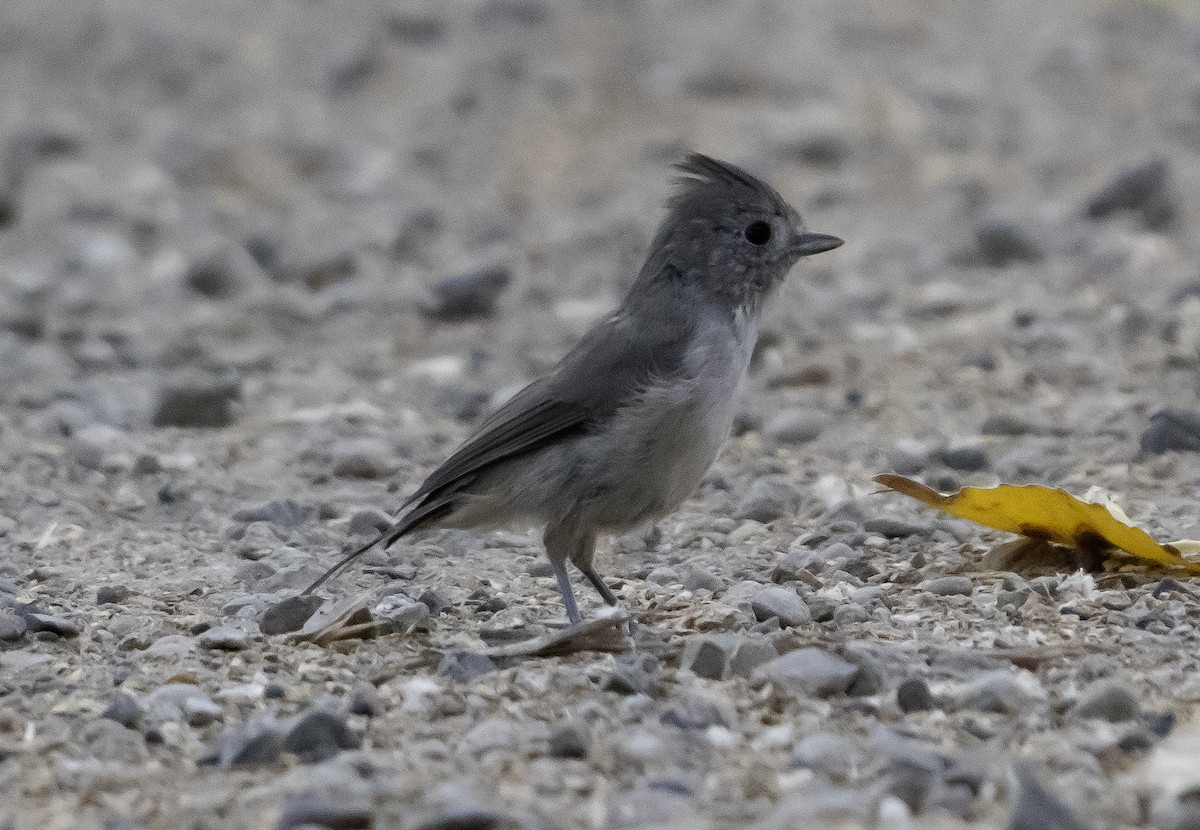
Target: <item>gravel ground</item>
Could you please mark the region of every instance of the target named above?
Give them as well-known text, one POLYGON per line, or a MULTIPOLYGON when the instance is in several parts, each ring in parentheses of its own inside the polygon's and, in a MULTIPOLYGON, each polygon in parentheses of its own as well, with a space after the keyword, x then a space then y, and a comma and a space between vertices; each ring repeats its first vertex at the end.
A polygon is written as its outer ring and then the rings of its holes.
MULTIPOLYGON (((1187 829, 1200 826, 1200 664, 1195 656, 1200 586, 1128 567, 1093 573, 1005 561, 999 535, 877 492, 870 476, 891 469, 942 489, 1007 481, 1106 489, 1157 538, 1200 537, 1194 494, 1200 479, 1200 282, 1194 226, 1200 186, 1200 18, 1194 3, 1053 2, 480 0, 437 2, 6 0, 0 14, 0 828, 65 828, 833 828, 1187 829), (598 559, 634 621, 553 656, 513 656, 529 639, 561 635, 562 608, 535 533, 435 533, 379 555, 327 586, 332 601, 301 631, 295 602, 265 614, 371 533, 494 402, 546 368, 622 294, 653 230, 674 162, 689 147, 746 165, 775 184, 819 230, 845 237, 846 247, 800 266, 769 311, 733 439, 693 500, 651 530, 616 539, 598 559)), ((581 590, 586 618, 601 614, 594 593, 581 590)))

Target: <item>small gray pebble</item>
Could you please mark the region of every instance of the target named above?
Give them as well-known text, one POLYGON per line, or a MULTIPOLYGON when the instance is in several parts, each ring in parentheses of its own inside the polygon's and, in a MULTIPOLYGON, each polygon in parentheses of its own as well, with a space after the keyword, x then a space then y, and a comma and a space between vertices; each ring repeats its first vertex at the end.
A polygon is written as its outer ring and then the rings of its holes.
POLYGON ((874 658, 863 655, 854 657, 853 662, 860 668, 858 673, 846 691, 847 695, 851 697, 868 697, 878 694, 886 687, 887 678, 883 669, 874 658))
POLYGON ((1137 692, 1125 683, 1112 680, 1101 680, 1091 685, 1072 709, 1072 713, 1078 718, 1104 720, 1115 723, 1136 719, 1141 713, 1140 699, 1137 692))
POLYGON ((30 613, 23 616, 28 633, 48 632, 61 637, 68 638, 77 636, 81 633, 78 624, 64 617, 41 613, 30 613))
POLYGON ((147 453, 143 452, 136 457, 132 469, 132 473, 137 476, 144 476, 156 474, 163 470, 162 462, 158 456, 151 453, 147 453))
POLYGON ((134 698, 127 694, 118 692, 112 699, 103 713, 102 717, 112 720, 128 728, 137 728, 142 716, 142 709, 134 698))
POLYGON ((981 222, 975 229, 975 241, 980 258, 983 263, 994 267, 1003 267, 1015 262, 1038 262, 1044 257, 1041 247, 1029 231, 1019 223, 1007 220, 994 219, 981 222))
POLYGON ((212 650, 233 651, 244 650, 248 645, 248 636, 246 632, 238 628, 222 626, 210 629, 201 633, 196 640, 201 647, 212 650))
POLYGON ((445 277, 433 286, 431 298, 419 306, 421 312, 429 318, 443 322, 457 322, 474 318, 491 316, 501 295, 511 282, 513 273, 505 266, 494 266, 467 273, 445 277))
POLYGON ((583 724, 577 721, 573 721, 557 727, 552 731, 549 740, 549 753, 551 757, 583 759, 587 757, 590 750, 591 739, 588 731, 583 724))
POLYGON ((685 589, 690 590, 697 590, 702 589, 715 593, 722 589, 725 584, 723 580, 710 572, 695 565, 689 564, 685 568, 680 578, 685 589))
POLYGON ((1148 427, 1141 436, 1140 445, 1142 452, 1150 454, 1159 454, 1171 451, 1200 452, 1200 413, 1174 408, 1167 408, 1158 411, 1150 416, 1148 427))
POLYGON ((936 577, 924 580, 920 585, 924 590, 932 594, 939 596, 970 595, 973 591, 973 582, 968 576, 950 576, 936 577))
POLYGON ((974 447, 963 447, 961 448, 950 448, 942 450, 939 454, 941 462, 951 469, 964 472, 975 472, 986 470, 990 463, 987 454, 982 448, 974 447))
POLYGON ((647 575, 646 580, 654 584, 665 585, 679 584, 681 580, 679 573, 674 568, 667 566, 660 566, 655 568, 647 575))
POLYGON ((394 518, 389 514, 381 509, 374 507, 367 507, 358 510, 353 514, 349 522, 348 530, 351 535, 360 536, 375 536, 391 528, 395 522, 394 518))
POLYGON ((985 672, 970 682, 961 695, 960 708, 1007 714, 1024 714, 1040 700, 1019 683, 1011 672, 1001 669, 985 672))
POLYGON ((779 656, 778 650, 767 637, 748 636, 739 638, 735 653, 729 663, 729 671, 734 675, 749 679, 759 667, 775 659, 779 656))
POLYGON ((731 658, 737 647, 737 635, 693 635, 685 640, 681 661, 681 667, 690 670, 700 677, 708 679, 719 680, 724 678, 731 658))
POLYGON ((204 428, 221 428, 231 425, 234 419, 233 403, 240 397, 240 383, 223 380, 196 377, 179 380, 164 387, 160 392, 152 423, 157 427, 204 428))
POLYGON ((324 602, 319 596, 301 594, 283 600, 265 610, 259 620, 260 629, 264 635, 278 635, 300 630, 307 621, 324 602))
POLYGON ((757 620, 761 622, 773 617, 778 619, 782 627, 794 627, 811 621, 811 614, 805 602, 794 590, 776 585, 762 587, 750 597, 751 608, 757 620))
POLYGON ((335 476, 373 480, 387 476, 390 470, 390 449, 384 441, 364 440, 338 449, 334 452, 332 462, 332 471, 335 476))
POLYGON ((335 756, 342 750, 359 748, 359 740, 340 717, 334 713, 320 708, 315 708, 302 715, 288 731, 283 743, 283 750, 294 754, 304 763, 314 763, 324 761, 335 756))
POLYGON ((998 412, 988 416, 980 426, 981 435, 1013 437, 1024 435, 1032 431, 1034 427, 1028 420, 1016 413, 1010 412, 998 412))
POLYGON ((469 805, 449 808, 441 811, 415 825, 411 825, 411 830, 516 830, 526 826, 497 810, 489 807, 469 805))
POLYGON ((734 518, 741 520, 752 520, 767 524, 778 519, 794 515, 801 499, 801 494, 795 486, 786 482, 761 478, 754 481, 749 490, 735 511, 734 518))
POLYGON ((914 677, 904 680, 897 688, 896 696, 898 705, 902 712, 907 713, 932 710, 936 707, 929 687, 923 679, 914 677))
POLYGON ((822 697, 845 693, 859 673, 859 667, 830 652, 815 648, 803 648, 785 654, 759 667, 754 676, 758 679, 771 682, 783 691, 799 696, 810 697, 815 696, 822 697))
POLYGON ((202 727, 221 720, 223 716, 222 707, 201 693, 186 698, 183 702, 183 713, 185 722, 194 727, 202 727))
POLYGON ((878 517, 865 520, 862 527, 866 532, 878 534, 888 538, 902 538, 914 536, 929 536, 932 532, 932 527, 927 524, 916 523, 888 517, 878 517))
POLYGON ((867 622, 870 618, 870 613, 863 606, 856 603, 844 603, 833 606, 832 613, 832 619, 836 625, 843 626, 867 622))
POLYGON ((1175 191, 1170 165, 1166 158, 1155 158, 1142 164, 1120 172, 1102 189, 1091 197, 1086 206, 1086 215, 1093 219, 1103 218, 1117 211, 1127 211, 1139 217, 1146 228, 1152 230, 1165 230, 1174 225, 1180 212, 1179 199, 1175 191))
POLYGON ((307 828, 324 828, 328 830, 368 830, 375 825, 375 818, 371 806, 354 799, 340 789, 330 788, 330 791, 311 791, 286 794, 280 816, 274 830, 303 830, 307 828))
POLYGON ((1001 609, 1010 607, 1014 610, 1020 609, 1030 597, 1032 593, 1030 588, 1026 587, 1021 589, 1012 591, 1001 591, 996 594, 996 606, 1001 609))
POLYGON ((823 430, 831 424, 832 418, 828 413, 820 410, 800 408, 792 408, 778 413, 769 421, 764 429, 764 433, 767 438, 776 442, 796 444, 810 442, 818 438, 823 430))
POLYGON ((0 612, 0 641, 11 642, 15 642, 25 635, 27 628, 26 620, 16 614, 5 612, 0 612))
POLYGON ((129 588, 123 585, 105 585, 97 589, 96 600, 97 604, 112 604, 119 603, 131 596, 132 592, 129 588))
POLYGON ((278 764, 284 749, 284 734, 277 725, 267 725, 233 734, 226 738, 217 763, 223 768, 278 764))

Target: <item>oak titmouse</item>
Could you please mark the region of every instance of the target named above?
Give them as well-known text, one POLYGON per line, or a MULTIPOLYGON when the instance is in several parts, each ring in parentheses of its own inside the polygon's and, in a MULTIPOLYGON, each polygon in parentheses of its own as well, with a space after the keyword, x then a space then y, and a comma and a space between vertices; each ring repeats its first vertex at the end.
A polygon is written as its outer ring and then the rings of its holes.
POLYGON ((763 303, 799 259, 839 247, 840 238, 806 231, 799 214, 773 188, 735 166, 694 152, 676 166, 682 175, 642 267, 619 308, 594 326, 548 374, 534 381, 497 410, 405 502, 392 529, 346 556, 305 591, 310 593, 375 545, 387 547, 413 531, 434 528, 487 528, 521 522, 544 526, 544 542, 570 622, 581 621, 565 563, 572 562, 610 605, 618 600, 591 565, 598 533, 622 533, 673 512, 696 488, 727 437, 733 420, 735 395, 747 372, 763 303))

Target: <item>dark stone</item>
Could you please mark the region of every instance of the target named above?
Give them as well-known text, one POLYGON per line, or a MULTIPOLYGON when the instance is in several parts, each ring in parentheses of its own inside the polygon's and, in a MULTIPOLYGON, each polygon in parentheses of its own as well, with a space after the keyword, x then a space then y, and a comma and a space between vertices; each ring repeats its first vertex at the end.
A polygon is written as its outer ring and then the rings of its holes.
POLYGON ((168 384, 161 390, 152 423, 157 427, 206 428, 223 428, 233 423, 234 417, 232 403, 240 397, 240 382, 216 379, 194 378, 168 384))
POLYGON ((28 613, 23 615, 28 633, 35 634, 44 632, 50 633, 59 637, 68 638, 77 636, 81 633, 78 624, 66 618, 57 615, 38 613, 28 613))
POLYGON ((984 264, 996 267, 1003 267, 1014 262, 1037 262, 1044 258, 1040 247, 1025 228, 1016 222, 994 219, 981 223, 975 230, 975 240, 980 259, 984 264))
POLYGON ((219 757, 219 762, 222 767, 229 767, 271 765, 279 762, 284 748, 284 735, 274 728, 265 728, 253 733, 237 736, 219 757))
POLYGON ((549 754, 553 757, 582 759, 587 757, 590 750, 590 736, 586 728, 580 723, 574 721, 557 727, 552 732, 549 739, 549 754))
POLYGON ((128 728, 132 729, 137 727, 142 715, 141 707, 130 695, 123 693, 117 693, 103 713, 102 717, 112 720, 128 728))
POLYGON ((1176 716, 1172 711, 1155 715, 1149 718, 1148 727, 1152 732, 1160 738, 1165 738, 1174 728, 1176 724, 1176 716))
POLYGON ((305 792, 286 794, 283 807, 275 830, 315 830, 320 827, 329 830, 370 830, 374 825, 374 816, 371 808, 353 800, 334 790, 330 793, 314 792, 305 792))
POLYGON ((368 46, 334 64, 328 71, 327 80, 329 90, 332 95, 356 94, 364 90, 372 78, 379 73, 385 63, 378 47, 368 46))
POLYGON ((97 604, 112 604, 119 603, 131 596, 132 591, 124 585, 106 585, 97 589, 96 600, 97 604))
POLYGON ((984 435, 1013 437, 1023 435, 1031 431, 1031 424, 1025 419, 1017 414, 1005 412, 999 412, 988 416, 980 427, 980 433, 984 435))
POLYGON ((442 812, 415 825, 411 830, 522 830, 529 825, 519 823, 507 816, 487 808, 477 807, 459 807, 442 812))
POLYGON ((901 710, 906 713, 931 710, 935 708, 935 704, 927 683, 922 678, 908 678, 899 685, 896 692, 898 705, 901 710))
POLYGON ((243 247, 250 256, 264 271, 271 272, 278 263, 279 253, 278 243, 272 238, 255 234, 247 237, 242 243, 243 247))
POLYGON ((291 727, 283 741, 282 750, 296 755, 304 763, 314 763, 327 760, 335 756, 342 750, 357 749, 360 744, 359 740, 338 715, 323 709, 313 709, 305 714, 291 727))
POLYGON ((423 605, 428 609, 429 613, 435 615, 440 613, 451 605, 448 601, 432 590, 427 590, 418 597, 417 602, 423 605))
POLYGON ((1132 212, 1139 215, 1144 226, 1151 230, 1165 230, 1174 225, 1178 217, 1179 210, 1178 199, 1174 191, 1170 167, 1166 159, 1159 158, 1119 173, 1110 183, 1091 198, 1086 207, 1087 217, 1095 219, 1102 218, 1118 211, 1132 212))
POLYGON ((887 517, 878 517, 866 520, 863 524, 863 529, 869 533, 875 533, 888 538, 901 538, 913 536, 928 536, 933 530, 927 525, 917 524, 887 517))
POLYGON ((212 299, 229 299, 242 291, 250 281, 248 271, 254 268, 246 253, 230 251, 213 255, 199 259, 188 267, 184 275, 185 285, 192 291, 202 296, 212 299))
POLYGON ((964 472, 974 472, 986 470, 990 464, 987 454, 982 448, 974 447, 963 447, 965 448, 946 449, 941 451, 940 458, 943 464, 952 469, 964 472))
POLYGON ((367 695, 359 693, 353 697, 348 708, 349 713, 356 716, 371 718, 377 714, 377 707, 367 695))
POLYGON ((1184 451, 1193 452, 1200 451, 1200 413, 1174 408, 1165 408, 1154 413, 1149 420, 1149 425, 1141 437, 1140 446, 1143 453, 1158 454, 1170 451, 1184 451))
POLYGON ((494 312, 497 301, 512 279, 511 271, 505 266, 495 266, 444 278, 433 285, 431 298, 420 305, 420 311, 428 318, 442 322, 458 322, 475 318, 491 316, 494 312))
POLYGON ((309 290, 315 292, 320 291, 332 285, 347 281, 353 278, 357 272, 357 260, 353 252, 340 252, 315 256, 283 272, 275 271, 276 275, 285 280, 301 282, 309 290))

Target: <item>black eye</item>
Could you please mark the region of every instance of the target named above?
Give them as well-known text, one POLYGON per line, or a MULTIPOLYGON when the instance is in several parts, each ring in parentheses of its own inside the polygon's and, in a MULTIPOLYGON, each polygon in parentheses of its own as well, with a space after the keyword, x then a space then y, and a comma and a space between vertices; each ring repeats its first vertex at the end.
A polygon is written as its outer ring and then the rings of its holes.
POLYGON ((754 245, 759 246, 766 244, 771 239, 771 227, 766 221, 755 221, 748 225, 744 231, 744 235, 747 241, 754 245))

